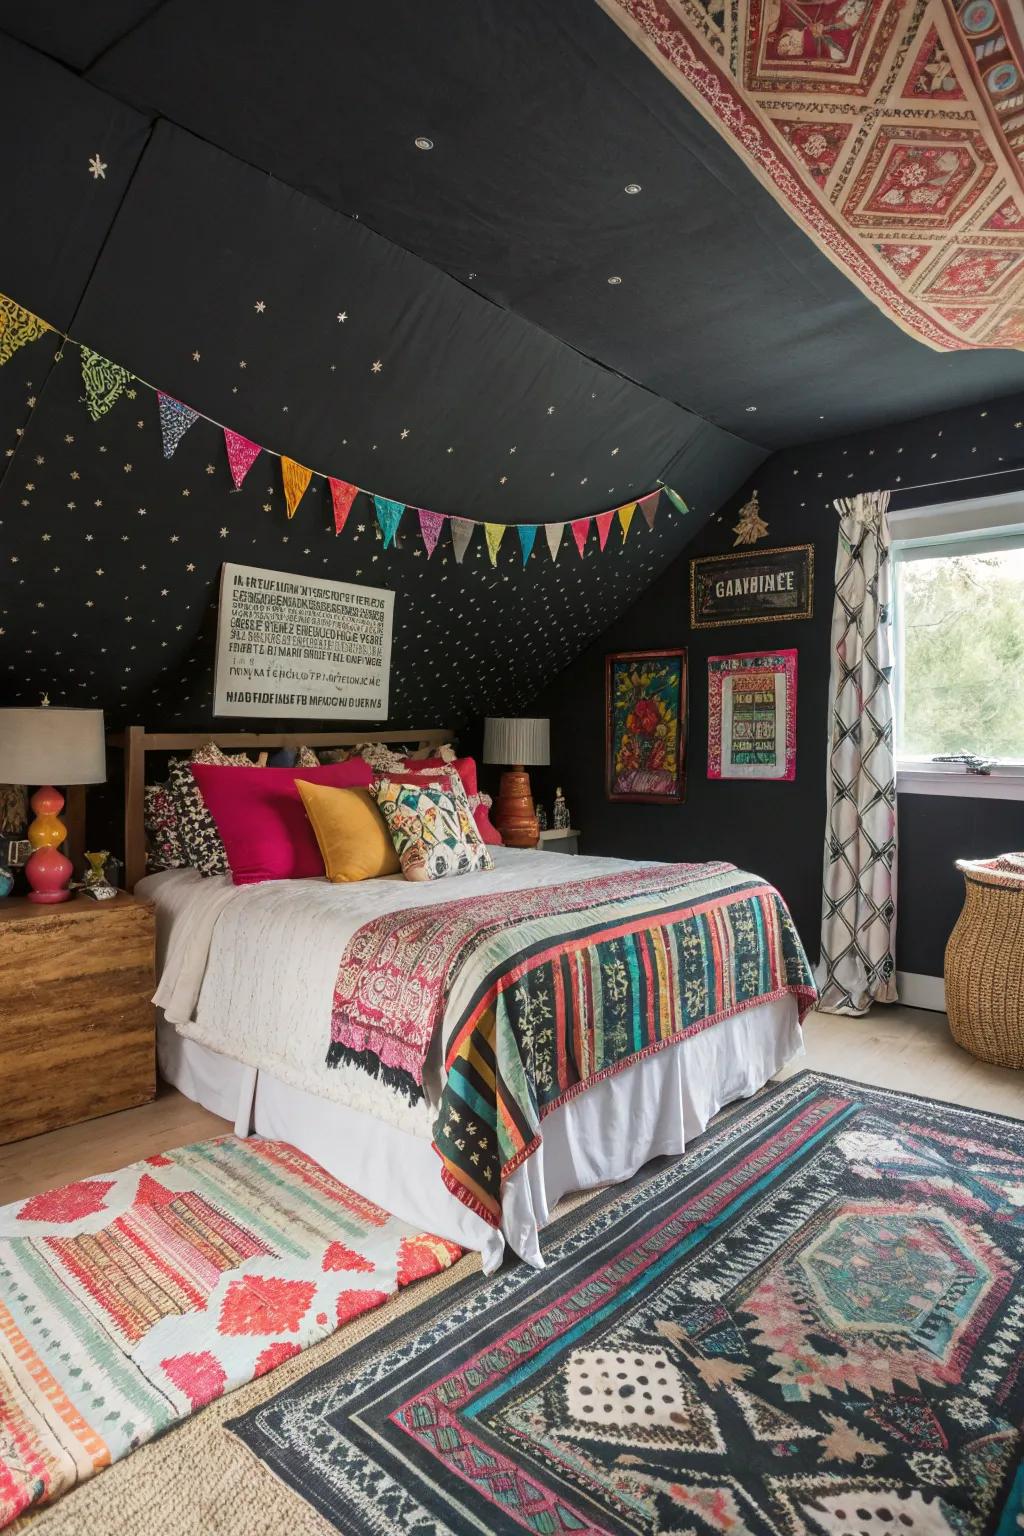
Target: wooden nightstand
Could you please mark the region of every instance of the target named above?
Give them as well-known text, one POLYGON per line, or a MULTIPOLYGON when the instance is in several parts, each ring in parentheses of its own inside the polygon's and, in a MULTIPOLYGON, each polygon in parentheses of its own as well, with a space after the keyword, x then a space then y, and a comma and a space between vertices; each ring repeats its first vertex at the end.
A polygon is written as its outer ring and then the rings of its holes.
POLYGON ((575 855, 579 853, 580 832, 576 829, 570 828, 553 828, 541 832, 538 846, 540 850, 548 852, 575 855))
POLYGON ((155 1015, 150 999, 154 989, 154 920, 152 907, 123 892, 102 903, 78 895, 59 905, 40 905, 19 897, 0 900, 0 1145, 149 1101, 155 1096, 155 1015))

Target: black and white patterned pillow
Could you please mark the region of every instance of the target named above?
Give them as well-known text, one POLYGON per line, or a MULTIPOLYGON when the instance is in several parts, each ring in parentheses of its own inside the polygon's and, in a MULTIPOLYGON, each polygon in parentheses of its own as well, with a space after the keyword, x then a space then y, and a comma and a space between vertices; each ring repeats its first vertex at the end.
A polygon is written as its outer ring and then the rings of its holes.
POLYGON ((147 872, 188 867, 188 860, 183 849, 179 832, 177 805, 166 784, 149 784, 144 789, 144 823, 147 845, 147 872))
POLYGON ((173 758, 169 765, 167 787, 177 809, 179 838, 188 866, 197 870, 200 875, 207 877, 230 872, 226 852, 215 823, 207 807, 187 761, 173 758))

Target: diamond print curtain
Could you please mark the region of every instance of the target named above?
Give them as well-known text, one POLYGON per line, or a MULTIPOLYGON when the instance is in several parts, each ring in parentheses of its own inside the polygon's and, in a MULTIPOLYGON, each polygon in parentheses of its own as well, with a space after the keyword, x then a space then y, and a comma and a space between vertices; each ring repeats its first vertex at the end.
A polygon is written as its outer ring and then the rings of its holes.
POLYGON ((825 847, 821 958, 817 974, 821 1010, 842 1014, 863 1015, 874 1001, 896 1002, 895 961, 897 820, 894 759, 888 491, 879 491, 836 500, 840 521, 831 640, 830 741, 828 764, 828 809, 825 847))

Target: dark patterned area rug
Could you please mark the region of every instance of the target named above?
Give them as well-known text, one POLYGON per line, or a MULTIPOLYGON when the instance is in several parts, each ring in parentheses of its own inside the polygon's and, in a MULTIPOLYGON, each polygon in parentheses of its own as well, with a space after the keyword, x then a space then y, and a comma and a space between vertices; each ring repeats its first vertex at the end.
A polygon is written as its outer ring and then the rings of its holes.
POLYGON ((474 1277, 306 1378, 230 1426, 273 1470, 344 1532, 573 1532, 843 1536, 1019 1536, 1024 1527, 1024 1123, 805 1072, 735 1112, 686 1153, 565 1217, 546 1234, 546 1271, 510 1264, 491 1280, 474 1277))

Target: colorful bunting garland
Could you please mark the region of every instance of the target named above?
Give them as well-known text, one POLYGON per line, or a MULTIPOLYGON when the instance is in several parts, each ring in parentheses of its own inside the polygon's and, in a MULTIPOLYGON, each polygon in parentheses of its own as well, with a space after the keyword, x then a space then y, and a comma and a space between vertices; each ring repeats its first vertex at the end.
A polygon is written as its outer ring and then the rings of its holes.
MULTIPOLYGON (((163 453, 169 460, 185 435, 199 418, 213 419, 138 378, 122 367, 56 329, 8 297, 0 293, 0 367, 22 346, 52 332, 80 350, 85 403, 93 421, 100 420, 126 391, 134 398, 133 384, 140 384, 157 394, 163 453)), ((532 556, 539 527, 543 527, 551 561, 557 560, 566 524, 561 522, 543 524, 482 522, 418 507, 419 531, 429 559, 433 554, 446 522, 450 528, 455 561, 461 565, 476 528, 483 525, 489 559, 494 566, 507 528, 516 527, 524 568, 532 556)), ((675 509, 685 515, 690 509, 676 491, 659 482, 658 488, 635 501, 569 522, 579 556, 583 559, 592 522, 596 525, 599 550, 604 552, 613 522, 618 519, 624 544, 638 506, 649 528, 653 528, 662 489, 675 509)), ((336 534, 343 532, 356 496, 363 493, 372 499, 385 549, 393 545, 408 504, 369 492, 353 483, 323 475, 330 488, 336 534)), ((275 453, 218 423, 222 430, 230 474, 235 490, 239 490, 261 452, 275 453)), ((276 455, 280 460, 287 515, 291 520, 316 472, 284 455, 276 455)))

